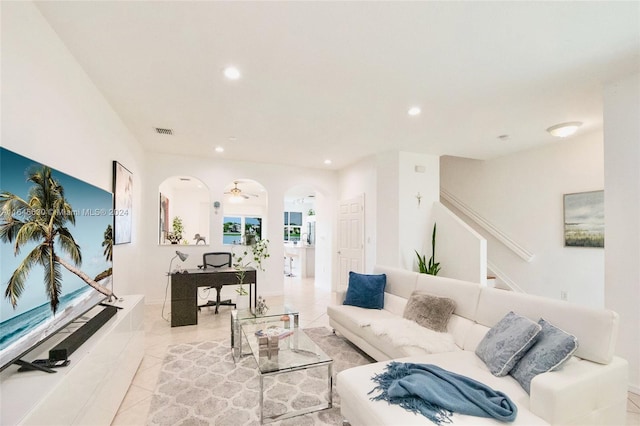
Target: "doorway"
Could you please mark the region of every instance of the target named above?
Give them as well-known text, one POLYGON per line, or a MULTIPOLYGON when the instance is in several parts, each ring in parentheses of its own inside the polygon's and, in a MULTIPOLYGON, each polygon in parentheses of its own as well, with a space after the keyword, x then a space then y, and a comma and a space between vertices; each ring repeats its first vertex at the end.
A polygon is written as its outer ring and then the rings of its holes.
POLYGON ((349 277, 349 271, 364 273, 364 194, 357 197, 341 201, 339 205, 338 230, 338 288, 333 290, 343 290, 347 288, 349 277))
POLYGON ((309 186, 301 185, 292 188, 287 191, 284 198, 283 233, 284 247, 283 272, 286 277, 303 280, 307 279, 312 280, 316 277, 317 232, 316 223, 316 190, 309 186))

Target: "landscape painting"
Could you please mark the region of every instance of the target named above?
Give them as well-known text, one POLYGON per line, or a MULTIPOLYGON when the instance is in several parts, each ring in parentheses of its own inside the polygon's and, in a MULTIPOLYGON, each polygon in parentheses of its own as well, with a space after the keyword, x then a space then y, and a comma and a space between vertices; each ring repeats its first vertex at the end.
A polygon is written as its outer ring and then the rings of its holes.
POLYGON ((569 194, 564 194, 564 232, 565 246, 570 247, 591 247, 604 248, 604 190, 569 194))

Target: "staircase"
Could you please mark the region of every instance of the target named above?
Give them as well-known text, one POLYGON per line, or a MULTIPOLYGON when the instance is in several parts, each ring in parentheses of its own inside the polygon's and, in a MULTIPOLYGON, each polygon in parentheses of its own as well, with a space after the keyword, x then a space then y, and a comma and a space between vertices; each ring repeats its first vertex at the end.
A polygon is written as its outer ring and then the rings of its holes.
MULTIPOLYGON (((531 262, 535 255, 519 244, 469 206, 449 192, 445 189, 441 187, 440 194, 441 202, 452 211, 456 212, 457 216, 478 232, 493 237, 493 239, 506 247, 526 262, 531 262)), ((524 292, 508 275, 497 266, 487 259, 487 287, 519 292, 524 292)))

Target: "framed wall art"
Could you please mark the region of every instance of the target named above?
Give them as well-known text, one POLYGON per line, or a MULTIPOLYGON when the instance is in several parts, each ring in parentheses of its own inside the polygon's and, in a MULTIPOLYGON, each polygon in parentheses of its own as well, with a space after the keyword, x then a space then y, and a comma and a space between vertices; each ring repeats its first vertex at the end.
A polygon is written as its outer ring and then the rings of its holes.
POLYGON ((604 190, 595 191, 567 194, 564 195, 564 238, 566 247, 591 247, 604 248, 604 190))
POLYGON ((113 204, 114 226, 114 244, 122 244, 131 243, 132 229, 132 215, 133 193, 133 177, 132 173, 118 162, 113 160, 113 184, 114 200, 113 204))

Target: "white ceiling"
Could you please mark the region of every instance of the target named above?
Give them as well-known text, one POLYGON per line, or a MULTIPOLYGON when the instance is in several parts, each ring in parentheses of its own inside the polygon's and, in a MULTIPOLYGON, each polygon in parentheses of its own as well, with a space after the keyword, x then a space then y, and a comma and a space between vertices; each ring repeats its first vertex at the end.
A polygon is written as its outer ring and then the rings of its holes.
POLYGON ((38 1, 38 8, 146 150, 323 168, 326 157, 334 161, 330 168, 338 169, 371 154, 392 150, 486 159, 554 142, 544 129, 563 121, 582 121, 581 134, 602 129, 602 85, 640 70, 640 2, 193 2, 183 1, 149 2, 125 1, 94 2, 38 1), (222 78, 222 68, 234 63, 244 76, 233 83, 222 78), (407 109, 420 104, 423 114, 409 118, 407 109), (154 127, 174 129, 174 136, 155 134, 154 127), (217 155, 214 146, 224 146, 225 152, 217 155), (497 139, 506 133, 508 140, 497 139))

